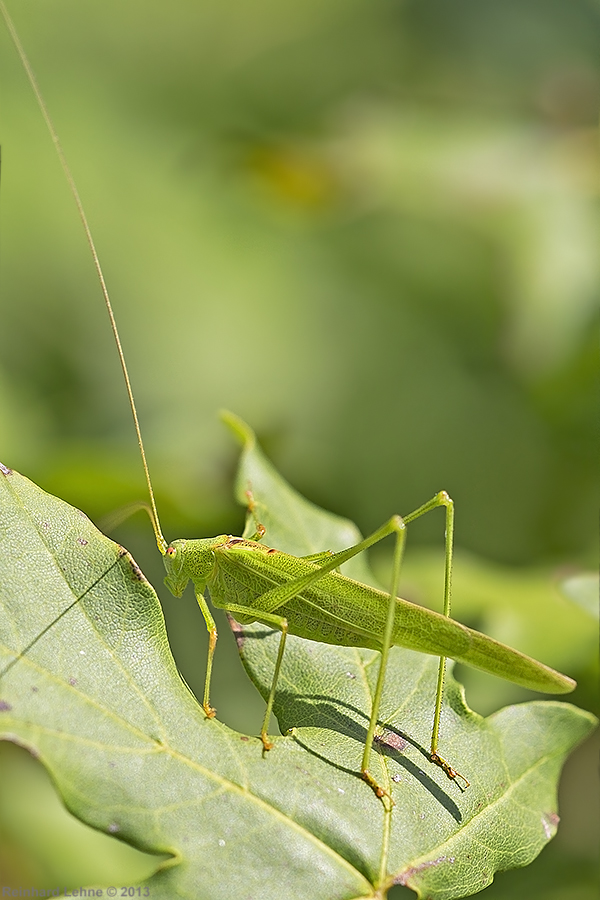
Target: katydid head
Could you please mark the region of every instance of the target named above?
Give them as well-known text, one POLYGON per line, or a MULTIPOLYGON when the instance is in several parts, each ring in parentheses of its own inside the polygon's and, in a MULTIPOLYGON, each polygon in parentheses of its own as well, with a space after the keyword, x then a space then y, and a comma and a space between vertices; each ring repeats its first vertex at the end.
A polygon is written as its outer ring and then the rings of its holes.
POLYGON ((215 565, 214 547, 222 544, 228 540, 228 535, 222 535, 214 538, 189 540, 181 539, 173 541, 166 549, 163 558, 167 574, 164 582, 174 596, 180 597, 185 589, 189 580, 193 581, 196 590, 202 593, 215 565))
POLYGON ((189 576, 185 570, 185 540, 176 540, 166 548, 163 558, 167 575, 164 580, 165 584, 174 596, 180 597, 185 589, 189 580, 189 576))

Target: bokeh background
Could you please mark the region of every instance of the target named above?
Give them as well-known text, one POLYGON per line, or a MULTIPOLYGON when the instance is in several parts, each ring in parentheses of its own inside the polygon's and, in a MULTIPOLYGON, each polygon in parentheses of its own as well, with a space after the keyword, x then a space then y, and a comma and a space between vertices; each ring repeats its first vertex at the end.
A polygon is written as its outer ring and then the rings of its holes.
MULTIPOLYGON (((104 265, 136 395, 166 537, 239 532, 244 517, 230 496, 236 449, 216 415, 228 407, 253 424, 267 452, 291 482, 313 501, 354 519, 365 532, 446 488, 457 503, 455 615, 568 671, 583 683, 574 701, 594 709, 594 624, 560 589, 562 578, 596 567, 598 240, 597 122, 600 103, 600 9, 596 0, 328 0, 235 2, 107 0, 103 3, 21 0, 10 5, 77 181, 104 265)), ((0 458, 101 522, 145 491, 118 362, 79 221, 39 111, 4 27, 0 32, 0 139, 2 143, 0 377, 0 458)), ((74 823, 60 807, 51 787, 23 751, 0 745, 0 867, 3 883, 51 885, 128 881, 153 867, 152 861, 74 823)), ((487 897, 594 898, 598 820, 590 795, 598 789, 592 743, 569 764, 563 785, 559 836, 530 869, 498 877, 487 897)), ((213 697, 225 722, 255 733, 262 703, 243 676, 223 625, 213 697)), ((404 595, 439 604, 442 514, 411 525, 404 595)), ((204 626, 191 599, 166 602, 169 629, 180 669, 195 689, 202 682, 204 626)), ((157 586, 163 579, 147 521, 140 515, 116 530, 157 586)), ((472 706, 483 714, 526 693, 463 673, 472 706)), ((386 573, 384 550, 374 562, 386 573)))

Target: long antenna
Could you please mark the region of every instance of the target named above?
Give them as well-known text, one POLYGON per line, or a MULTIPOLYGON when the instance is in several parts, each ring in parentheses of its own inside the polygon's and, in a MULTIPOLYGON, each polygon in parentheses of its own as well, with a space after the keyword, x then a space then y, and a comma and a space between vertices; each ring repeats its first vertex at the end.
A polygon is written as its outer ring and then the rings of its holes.
POLYGON ((167 548, 167 543, 161 532, 154 494, 146 458, 136 406, 123 350, 107 287, 93 238, 78 190, 65 156, 57 133, 40 90, 32 68, 4 2, 0 0, 0 10, 30 83, 54 145, 61 165, 76 205, 100 284, 124 378, 132 414, 151 504, 151 518, 159 551, 164 555, 167 548))

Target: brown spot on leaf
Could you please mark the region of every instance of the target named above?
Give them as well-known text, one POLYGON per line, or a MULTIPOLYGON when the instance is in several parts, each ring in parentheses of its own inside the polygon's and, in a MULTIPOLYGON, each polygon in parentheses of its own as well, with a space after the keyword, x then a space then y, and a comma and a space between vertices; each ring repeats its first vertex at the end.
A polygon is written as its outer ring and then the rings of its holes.
POLYGON ((87 546, 88 542, 86 539, 82 538, 78 538, 77 541, 78 544, 82 546, 87 546))
POLYGON ((444 855, 437 858, 414 867, 409 868, 395 877, 393 883, 405 886, 410 886, 410 880, 421 872, 429 868, 437 866, 445 862, 454 863, 456 857, 448 857, 444 855))
POLYGON ((119 545, 119 558, 126 557, 130 565, 132 571, 137 580, 143 583, 148 583, 146 578, 142 571, 131 555, 126 549, 119 545))
POLYGON ((542 824, 546 838, 549 840, 553 837, 560 821, 560 817, 555 813, 542 813, 542 824))
POLYGON ((9 476, 13 474, 12 470, 1 463, 0 464, 0 470, 5 476, 9 476))
POLYGON ((131 557, 129 560, 133 572, 136 578, 141 581, 145 581, 146 580, 140 568, 131 557))
POLYGON ((388 731, 384 731, 383 734, 374 736, 374 742, 375 742, 382 746, 386 746, 398 751, 401 752, 406 748, 408 742, 399 735, 393 732, 388 731))
POLYGON ((5 712, 10 711, 12 710, 12 706, 7 701, 1 700, 0 701, 0 712, 5 712))

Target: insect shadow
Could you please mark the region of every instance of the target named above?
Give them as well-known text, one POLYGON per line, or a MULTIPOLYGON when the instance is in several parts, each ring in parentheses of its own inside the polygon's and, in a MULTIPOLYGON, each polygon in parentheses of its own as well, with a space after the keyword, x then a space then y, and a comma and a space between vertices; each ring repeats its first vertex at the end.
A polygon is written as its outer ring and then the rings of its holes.
MULTIPOLYGON (((368 723, 368 717, 356 707, 341 701, 332 702, 331 698, 323 695, 306 695, 302 697, 281 690, 276 706, 284 707, 287 720, 293 720, 295 725, 285 730, 291 732, 292 739, 312 755, 321 759, 331 765, 360 779, 360 775, 355 769, 347 768, 320 753, 312 746, 298 736, 296 729, 309 727, 329 730, 351 738, 363 746, 366 738, 367 728, 362 726, 349 716, 345 715, 339 707, 345 707, 368 723)), ((392 759, 411 776, 418 780, 429 793, 450 813, 457 823, 462 822, 462 815, 457 805, 447 793, 415 763, 403 754, 402 749, 410 744, 421 753, 429 764, 429 754, 424 747, 404 733, 388 725, 384 725, 384 734, 374 740, 381 754, 392 759)))
MULTIPOLYGON (((281 730, 311 755, 344 772, 360 779, 360 775, 355 768, 348 768, 320 752, 315 747, 298 735, 297 729, 316 728, 331 731, 354 740, 362 747, 365 743, 369 717, 356 706, 341 699, 333 700, 330 695, 314 694, 299 695, 281 688, 277 693, 274 708, 281 730), (367 726, 361 725, 357 719, 365 720, 367 726)), ((380 754, 394 760, 409 776, 414 778, 444 807, 457 823, 462 822, 462 813, 450 795, 413 761, 404 755, 403 750, 409 745, 413 746, 430 765, 429 751, 416 740, 388 723, 379 722, 384 732, 374 739, 380 754)), ((237 623, 234 632, 242 660, 244 643, 249 640, 264 640, 279 632, 272 630, 246 632, 237 623)))

